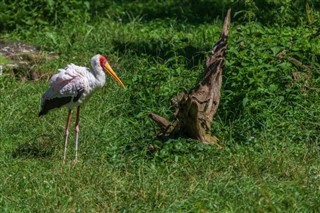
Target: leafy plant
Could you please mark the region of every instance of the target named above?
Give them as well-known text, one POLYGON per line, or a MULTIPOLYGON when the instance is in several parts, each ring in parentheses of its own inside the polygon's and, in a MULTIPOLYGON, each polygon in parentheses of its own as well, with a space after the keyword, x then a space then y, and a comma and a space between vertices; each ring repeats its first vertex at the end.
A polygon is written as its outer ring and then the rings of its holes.
POLYGON ((39 25, 38 26, 48 25, 51 24, 56 25, 60 23, 65 20, 78 21, 87 22, 90 18, 89 14, 90 4, 88 1, 78 1, 74 0, 68 1, 60 1, 46 0, 34 1, 21 0, 17 1, 1 1, 0 4, 1 11, 0 16, 0 21, 5 24, 7 29, 22 28, 39 25))

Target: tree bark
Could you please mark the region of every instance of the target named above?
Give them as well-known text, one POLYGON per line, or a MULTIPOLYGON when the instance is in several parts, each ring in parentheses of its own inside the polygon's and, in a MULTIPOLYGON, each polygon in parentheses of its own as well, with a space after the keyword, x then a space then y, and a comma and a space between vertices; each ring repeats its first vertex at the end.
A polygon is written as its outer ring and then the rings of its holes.
POLYGON ((227 44, 227 40, 230 24, 230 17, 231 9, 229 9, 225 19, 220 38, 213 48, 211 56, 206 58, 205 68, 203 77, 195 87, 186 93, 182 93, 171 100, 171 104, 174 104, 177 108, 174 114, 174 119, 171 123, 166 119, 154 113, 149 113, 150 118, 156 122, 160 126, 161 130, 156 135, 157 138, 170 138, 182 134, 191 138, 196 139, 205 144, 215 144, 220 147, 217 137, 211 135, 211 123, 220 103, 221 88, 222 82, 222 71, 225 63, 225 59, 227 44))

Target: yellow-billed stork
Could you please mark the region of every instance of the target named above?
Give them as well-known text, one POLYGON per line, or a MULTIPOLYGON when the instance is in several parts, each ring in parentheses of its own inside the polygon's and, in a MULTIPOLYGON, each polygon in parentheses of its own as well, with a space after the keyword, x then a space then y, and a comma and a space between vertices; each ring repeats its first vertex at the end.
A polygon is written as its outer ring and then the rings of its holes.
POLYGON ((65 106, 68 108, 68 115, 65 130, 65 139, 64 156, 63 160, 65 163, 66 156, 70 122, 71 118, 71 112, 72 108, 77 107, 77 110, 75 126, 76 137, 75 146, 75 161, 78 161, 78 149, 79 129, 80 107, 85 101, 87 101, 94 92, 105 85, 105 72, 107 72, 119 85, 125 89, 125 86, 117 75, 113 70, 104 56, 98 54, 91 58, 92 69, 71 64, 67 65, 67 67, 63 69, 59 69, 57 73, 51 77, 49 88, 43 95, 41 101, 41 109, 38 116, 42 116, 47 114, 49 110, 65 106))

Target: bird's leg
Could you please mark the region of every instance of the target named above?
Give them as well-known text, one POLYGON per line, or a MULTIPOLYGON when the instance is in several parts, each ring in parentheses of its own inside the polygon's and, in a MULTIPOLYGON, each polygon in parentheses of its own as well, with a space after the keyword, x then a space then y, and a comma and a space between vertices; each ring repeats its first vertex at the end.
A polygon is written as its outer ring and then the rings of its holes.
POLYGON ((77 162, 78 160, 77 161, 78 155, 78 146, 79 130, 80 130, 79 127, 80 111, 80 106, 78 106, 77 109, 76 121, 75 126, 76 137, 75 148, 75 160, 73 161, 77 162))
POLYGON ((65 140, 64 155, 63 162, 65 163, 66 160, 67 146, 69 132, 69 128, 71 119, 71 111, 69 108, 68 114, 66 126, 65 131, 65 140))

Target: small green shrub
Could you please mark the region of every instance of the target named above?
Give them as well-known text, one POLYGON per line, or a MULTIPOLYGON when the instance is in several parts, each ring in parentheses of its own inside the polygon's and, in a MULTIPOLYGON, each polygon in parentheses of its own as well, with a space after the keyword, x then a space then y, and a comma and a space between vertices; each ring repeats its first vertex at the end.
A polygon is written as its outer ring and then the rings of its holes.
POLYGON ((65 20, 69 20, 77 22, 87 22, 90 18, 89 14, 90 4, 88 1, 81 1, 73 0, 69 1, 57 0, 41 0, 37 1, 19 0, 13 1, 1 1, 0 4, 1 11, 0 16, 0 21, 4 23, 6 28, 10 29, 19 28, 23 28, 32 26, 53 24, 55 25, 65 20))
POLYGON ((137 17, 145 21, 152 21, 156 19, 174 19, 180 22, 193 24, 202 23, 210 23, 215 19, 220 19, 224 17, 228 8, 232 8, 234 14, 233 21, 245 22, 256 21, 266 24, 275 24, 296 26, 301 23, 317 25, 319 23, 320 15, 319 11, 320 7, 320 0, 284 0, 225 0, 221 1, 211 0, 203 0, 199 1, 183 0, 178 3, 172 0, 160 1, 149 0, 141 2, 135 1, 123 0, 115 2, 110 0, 94 2, 85 0, 80 1, 74 0, 69 1, 57 0, 41 0, 37 1, 17 0, 12 1, 1 1, 0 6, 1 10, 0 15, 0 22, 6 29, 27 28, 33 26, 54 25, 58 25, 67 20, 73 22, 78 22, 97 21, 96 17, 109 17, 116 21, 125 22, 130 22, 137 17))

